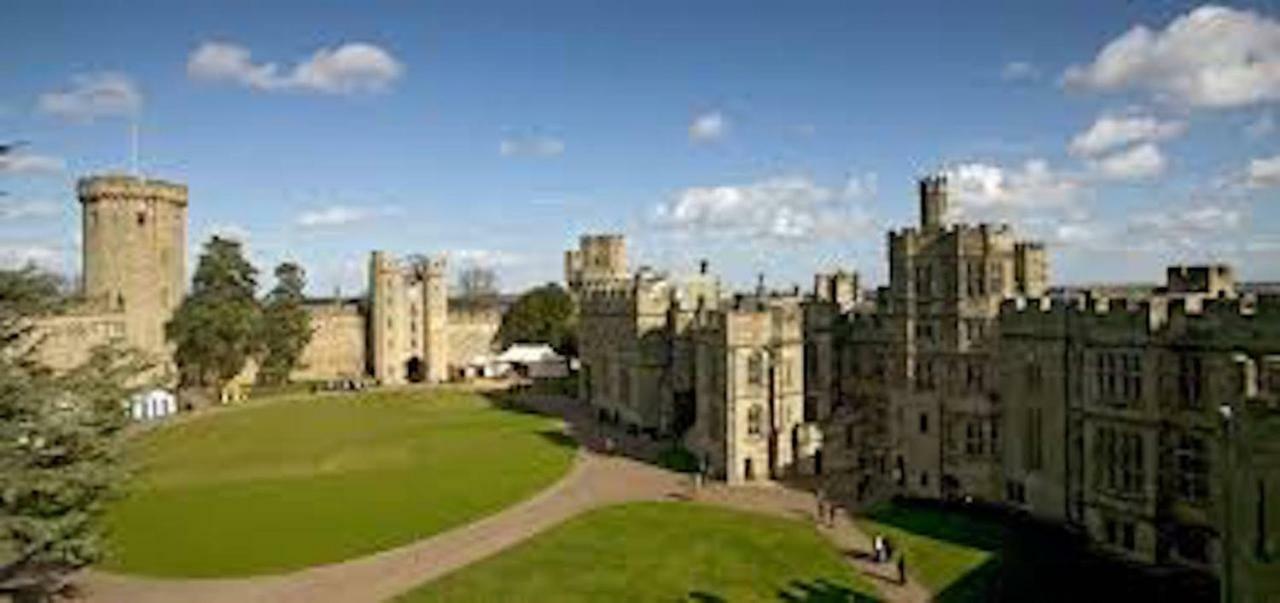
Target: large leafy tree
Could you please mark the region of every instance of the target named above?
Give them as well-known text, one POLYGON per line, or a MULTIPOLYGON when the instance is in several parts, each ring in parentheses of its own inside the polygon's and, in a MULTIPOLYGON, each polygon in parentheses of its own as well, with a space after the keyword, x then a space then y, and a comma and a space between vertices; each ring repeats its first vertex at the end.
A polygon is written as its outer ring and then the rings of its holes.
POLYGON ((263 310, 263 319, 261 333, 264 354, 258 377, 261 382, 269 384, 279 384, 287 382, 290 374, 298 364, 300 357, 312 334, 309 314, 304 306, 305 272, 301 266, 292 262, 284 262, 275 268, 276 286, 267 294, 263 310))
POLYGON ((175 359, 184 386, 220 387, 240 373, 248 359, 260 349, 261 308, 256 297, 257 271, 245 258, 239 241, 213 236, 204 246, 193 280, 192 289, 166 327, 166 335, 175 345, 175 359))
POLYGON ((119 454, 119 434, 127 418, 122 405, 131 393, 129 385, 140 386, 141 367, 133 355, 107 348, 95 349, 86 364, 58 374, 33 361, 40 334, 32 330, 32 318, 57 311, 64 301, 59 292, 57 279, 32 268, 0 271, 0 591, 17 595, 17 600, 42 600, 65 587, 67 575, 100 559, 103 549, 99 522, 104 506, 123 480, 119 454))
POLYGON ((504 347, 513 343, 547 343, 563 354, 576 354, 575 313, 573 301, 567 292, 557 284, 551 283, 530 290, 520 296, 504 315, 497 337, 504 347))

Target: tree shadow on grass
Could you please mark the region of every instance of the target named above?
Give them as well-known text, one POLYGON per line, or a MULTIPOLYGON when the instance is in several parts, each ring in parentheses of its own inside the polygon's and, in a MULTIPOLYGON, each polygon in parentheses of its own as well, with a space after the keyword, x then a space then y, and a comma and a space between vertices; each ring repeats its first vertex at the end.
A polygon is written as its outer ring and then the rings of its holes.
MULTIPOLYGON (((777 592, 777 601, 784 603, 874 603, 877 599, 828 580, 820 578, 811 581, 792 580, 787 586, 777 592)), ((683 600, 689 603, 727 603, 728 599, 719 595, 699 590, 689 592, 683 600)))
POLYGON ((855 591, 843 585, 822 578, 810 581, 792 580, 787 588, 778 591, 778 600, 785 603, 870 603, 875 602, 876 598, 855 591))
POLYGON ((1080 601, 1155 600, 1180 603, 1215 600, 1216 591, 1212 581, 1199 574, 1180 569, 1131 565, 1102 555, 1090 547, 1083 535, 1043 521, 995 507, 951 504, 935 501, 899 501, 877 508, 866 515, 871 520, 921 536, 993 553, 987 561, 947 586, 935 599, 941 603, 964 603, 976 601, 1080 601))

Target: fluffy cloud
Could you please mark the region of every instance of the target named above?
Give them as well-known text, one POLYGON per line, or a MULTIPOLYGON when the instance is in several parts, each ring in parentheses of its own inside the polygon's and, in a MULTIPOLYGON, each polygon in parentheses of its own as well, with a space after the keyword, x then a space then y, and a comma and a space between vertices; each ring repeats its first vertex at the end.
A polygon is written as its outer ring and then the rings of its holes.
POLYGON ((1141 180, 1151 178, 1164 172, 1167 162, 1163 154, 1154 143, 1143 143, 1100 158, 1091 162, 1091 167, 1096 173, 1105 178, 1115 180, 1141 180))
POLYGON ((343 44, 334 48, 320 48, 308 59, 297 63, 290 69, 284 70, 276 63, 254 63, 249 49, 234 44, 217 42, 205 42, 188 57, 187 70, 189 77, 208 81, 236 83, 256 90, 269 91, 291 90, 336 94, 379 92, 386 89, 403 74, 404 68, 389 52, 375 45, 357 42, 343 44))
POLYGON ((1183 208, 1168 208, 1155 212, 1135 215, 1127 225, 1128 240, 1150 241, 1158 245, 1187 248, 1200 248, 1206 239, 1218 239, 1225 233, 1239 230, 1244 221, 1243 213, 1238 209, 1223 204, 1204 204, 1183 208))
POLYGON ((486 249, 461 249, 448 251, 449 259, 463 265, 491 268, 501 266, 508 266, 520 263, 524 258, 517 254, 503 251, 486 249))
POLYGON ((32 264, 47 270, 58 271, 63 265, 63 250, 56 245, 41 243, 0 243, 0 268, 17 268, 32 264))
POLYGON ((502 140, 499 145, 499 153, 505 157, 551 157, 561 155, 565 149, 564 141, 556 138, 535 136, 520 138, 510 138, 502 140))
POLYGON ((659 205, 655 213, 655 221, 660 226, 682 231, 787 241, 847 236, 873 226, 868 213, 833 190, 819 185, 804 177, 780 177, 749 184, 706 187, 691 187, 678 192, 670 201, 659 205))
POLYGON ((318 229, 342 227, 369 221, 374 219, 399 214, 398 209, 390 207, 372 208, 341 205, 334 205, 304 212, 296 220, 297 225, 305 228, 318 229))
POLYGON ((876 173, 872 172, 854 173, 850 175, 846 182, 842 193, 847 200, 858 201, 873 199, 878 195, 878 177, 876 173))
POLYGON ((104 117, 135 114, 141 107, 143 98, 132 79, 121 73, 111 72, 74 75, 69 89, 41 94, 36 105, 39 112, 72 121, 81 122, 91 122, 97 118, 104 117))
POLYGON ((0 222, 45 218, 60 215, 61 205, 52 201, 24 201, 0 199, 0 222))
POLYGON ((728 119, 719 111, 713 111, 696 116, 690 125, 688 131, 690 140, 694 142, 709 142, 721 139, 728 134, 730 126, 728 119))
POLYGON ((249 230, 241 225, 233 223, 216 223, 208 226, 206 240, 212 236, 216 236, 220 238, 234 240, 242 243, 248 243, 250 238, 250 234, 249 230))
POLYGON ((950 193, 955 203, 953 211, 967 218, 980 218, 1031 209, 1068 206, 1079 198, 1083 188, 1078 178, 1052 169, 1044 159, 1031 159, 1014 168, 979 162, 965 163, 953 166, 946 171, 950 193))
POLYGON ((1186 128, 1185 122, 1159 119, 1149 115, 1130 115, 1126 116, 1102 115, 1089 128, 1073 137, 1069 145, 1069 150, 1073 155, 1091 157, 1120 147, 1137 143, 1169 140, 1182 134, 1186 128))
POLYGON ((1265 188, 1280 187, 1280 155, 1267 158, 1260 158, 1251 160, 1247 169, 1246 184, 1251 188, 1265 188))
POLYGON ((1200 107, 1232 107, 1280 100, 1280 22, 1255 12, 1210 5, 1205 5, 1175 19, 1162 31, 1139 25, 1106 44, 1089 64, 1072 66, 1065 71, 1062 80, 1069 87, 1102 91, 1143 90, 1164 101, 1200 107))
POLYGON ((62 172, 65 168, 65 162, 58 158, 39 155, 19 154, 0 155, 0 174, 46 174, 62 172))
POLYGON ((1012 61, 1005 64, 1001 71, 1001 78, 1006 81, 1026 81, 1035 80, 1039 78, 1041 74, 1038 68, 1032 63, 1025 61, 1012 61))

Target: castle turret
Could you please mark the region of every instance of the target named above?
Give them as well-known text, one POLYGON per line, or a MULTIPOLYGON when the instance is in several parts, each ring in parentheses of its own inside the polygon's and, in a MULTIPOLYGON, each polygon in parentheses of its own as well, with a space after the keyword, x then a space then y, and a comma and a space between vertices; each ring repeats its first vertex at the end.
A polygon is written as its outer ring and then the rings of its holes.
POLYGON ((421 338, 425 360, 423 377, 429 383, 440 383, 448 380, 448 335, 447 331, 448 315, 447 266, 444 257, 428 258, 420 267, 418 276, 421 280, 422 317, 421 322, 423 331, 421 338))
POLYGON ((123 175, 83 177, 78 184, 78 196, 82 206, 83 248, 83 290, 86 297, 124 314, 127 342, 160 362, 170 358, 163 329, 184 297, 186 285, 186 236, 188 188, 184 185, 123 175))
POLYGON ((948 206, 947 179, 945 175, 936 175, 923 177, 919 183, 920 205, 920 217, 922 230, 926 230, 943 228, 946 224, 948 206))

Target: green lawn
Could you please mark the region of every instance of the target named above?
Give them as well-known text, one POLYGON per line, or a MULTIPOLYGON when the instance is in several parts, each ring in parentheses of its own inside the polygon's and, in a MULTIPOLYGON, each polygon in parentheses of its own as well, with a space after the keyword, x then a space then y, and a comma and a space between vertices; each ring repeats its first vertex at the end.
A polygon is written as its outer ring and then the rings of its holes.
POLYGON ((1067 602, 1127 600, 1131 601, 1194 602, 1215 600, 1215 586, 1198 573, 1131 567, 1095 553, 1079 535, 1064 531, 1061 527, 981 508, 905 502, 880 506, 858 520, 862 529, 869 535, 884 534, 906 553, 909 571, 943 603, 1007 601, 1067 602))
POLYGON ((508 601, 564 603, 606 601, 870 601, 874 588, 855 574, 836 551, 807 523, 688 503, 668 502, 627 504, 594 511, 571 520, 505 552, 454 573, 401 597, 401 603, 436 601, 508 601))
POLYGON ((136 465, 137 477, 128 496, 108 511, 112 553, 104 567, 113 571, 162 576, 223 576, 276 573, 355 557, 411 542, 500 510, 544 488, 566 473, 575 452, 553 419, 495 408, 479 395, 456 390, 404 390, 353 395, 297 396, 242 409, 231 409, 140 435, 131 441, 126 455, 136 465))
POLYGON ((897 549, 905 552, 910 574, 933 593, 942 593, 985 565, 994 561, 995 553, 1000 547, 1002 531, 998 525, 933 509, 886 504, 858 519, 859 526, 868 536, 885 535, 897 549))

